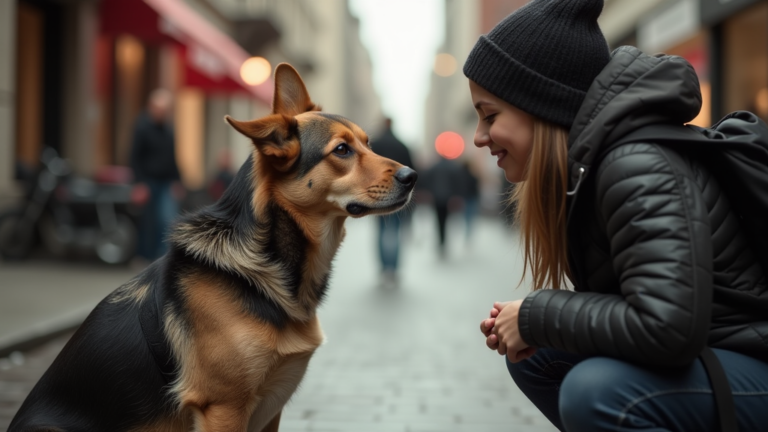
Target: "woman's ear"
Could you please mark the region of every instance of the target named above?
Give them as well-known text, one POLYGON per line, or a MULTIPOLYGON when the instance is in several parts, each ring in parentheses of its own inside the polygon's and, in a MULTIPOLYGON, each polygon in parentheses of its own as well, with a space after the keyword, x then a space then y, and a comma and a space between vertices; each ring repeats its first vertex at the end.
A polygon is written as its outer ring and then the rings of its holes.
POLYGON ((249 121, 238 121, 227 115, 225 119, 234 129, 252 140, 258 152, 269 161, 270 165, 278 171, 287 172, 292 168, 300 153, 300 144, 298 138, 298 124, 295 118, 280 114, 274 114, 257 120, 249 121))

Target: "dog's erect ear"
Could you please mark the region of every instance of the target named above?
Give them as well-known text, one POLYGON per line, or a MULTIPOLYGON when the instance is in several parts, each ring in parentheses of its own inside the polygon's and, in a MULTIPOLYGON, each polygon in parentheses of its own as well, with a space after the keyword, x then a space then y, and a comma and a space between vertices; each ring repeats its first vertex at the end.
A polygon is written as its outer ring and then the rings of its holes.
POLYGON ((257 120, 249 121, 237 121, 227 115, 225 119, 232 127, 245 136, 251 139, 259 153, 266 158, 275 169, 281 172, 286 172, 290 170, 300 155, 300 144, 298 138, 298 123, 295 118, 280 114, 274 114, 257 120))
POLYGON ((280 63, 276 68, 274 77, 275 85, 272 114, 282 114, 288 116, 294 116, 309 111, 319 111, 319 107, 311 101, 305 85, 298 73, 292 66, 287 63, 280 63))

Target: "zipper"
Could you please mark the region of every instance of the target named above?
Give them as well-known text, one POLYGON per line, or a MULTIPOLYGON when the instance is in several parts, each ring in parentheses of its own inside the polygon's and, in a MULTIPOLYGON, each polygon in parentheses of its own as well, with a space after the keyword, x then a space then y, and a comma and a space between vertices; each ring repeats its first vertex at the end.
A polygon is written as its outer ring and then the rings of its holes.
POLYGON ((576 185, 572 191, 567 191, 566 193, 567 197, 571 199, 570 205, 566 219, 566 223, 567 251, 571 273, 574 279, 574 289, 584 285, 581 279, 581 275, 578 273, 574 254, 573 254, 569 239, 570 226, 574 209, 576 205, 577 194, 584 178, 586 171, 585 167, 579 167, 579 173, 576 185))

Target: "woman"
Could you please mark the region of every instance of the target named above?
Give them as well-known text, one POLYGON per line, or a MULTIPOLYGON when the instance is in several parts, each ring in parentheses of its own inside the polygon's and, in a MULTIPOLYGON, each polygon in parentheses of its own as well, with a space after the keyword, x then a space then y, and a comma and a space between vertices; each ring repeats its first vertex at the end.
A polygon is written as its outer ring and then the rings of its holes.
POLYGON ((463 67, 479 119, 474 145, 488 148, 509 181, 519 182, 513 199, 523 244, 526 268, 532 274, 533 290, 524 300, 494 304, 490 317, 480 323, 488 347, 506 355, 509 372, 518 386, 555 426, 566 431, 652 430, 701 431, 718 430, 718 419, 711 385, 698 356, 707 345, 713 348, 730 382, 740 430, 767 430, 768 418, 768 314, 764 307, 768 286, 763 268, 748 245, 748 238, 712 173, 690 156, 650 143, 627 144, 604 152, 621 137, 642 126, 658 123, 684 124, 694 118, 701 108, 701 95, 694 69, 680 57, 648 56, 629 46, 610 52, 597 24, 603 0, 532 0, 479 39, 463 67), (575 289, 566 291, 566 279, 575 289))

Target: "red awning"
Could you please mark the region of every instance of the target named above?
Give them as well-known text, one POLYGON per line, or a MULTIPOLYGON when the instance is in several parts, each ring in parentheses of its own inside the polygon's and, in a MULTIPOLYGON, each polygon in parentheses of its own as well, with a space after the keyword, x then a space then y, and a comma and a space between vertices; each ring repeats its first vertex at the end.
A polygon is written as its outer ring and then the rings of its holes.
POLYGON ((149 43, 157 43, 167 41, 174 41, 183 45, 182 53, 185 60, 186 85, 229 91, 246 90, 258 99, 268 105, 272 102, 273 83, 271 79, 258 86, 251 86, 245 83, 240 76, 240 67, 249 57, 248 53, 227 35, 218 29, 180 0, 104 0, 102 4, 101 17, 102 30, 109 34, 129 33, 149 43))

